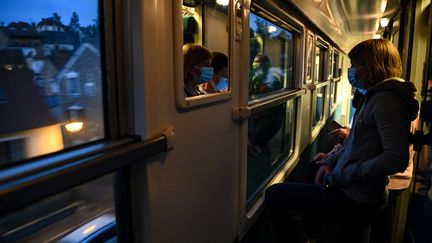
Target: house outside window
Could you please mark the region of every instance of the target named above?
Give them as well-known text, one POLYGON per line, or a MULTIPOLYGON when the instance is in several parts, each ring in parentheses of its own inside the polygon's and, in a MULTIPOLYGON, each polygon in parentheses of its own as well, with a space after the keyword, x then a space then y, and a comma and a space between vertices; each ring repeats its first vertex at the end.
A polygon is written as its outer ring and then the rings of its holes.
POLYGON ((86 96, 96 96, 96 86, 94 82, 90 81, 84 84, 84 92, 86 96))
POLYGON ((68 96, 72 96, 76 97, 81 95, 80 82, 80 77, 79 73, 73 71, 66 73, 66 92, 68 96))

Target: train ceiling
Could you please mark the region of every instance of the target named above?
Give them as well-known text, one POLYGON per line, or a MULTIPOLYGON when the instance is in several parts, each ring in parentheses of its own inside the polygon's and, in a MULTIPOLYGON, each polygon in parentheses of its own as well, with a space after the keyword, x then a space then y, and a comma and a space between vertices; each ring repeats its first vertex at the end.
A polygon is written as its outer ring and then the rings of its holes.
POLYGON ((380 24, 381 19, 385 18, 390 19, 398 6, 398 0, 289 0, 295 5, 315 24, 347 53, 354 45, 363 40, 373 38, 378 38, 379 34, 382 34, 382 28, 380 24))

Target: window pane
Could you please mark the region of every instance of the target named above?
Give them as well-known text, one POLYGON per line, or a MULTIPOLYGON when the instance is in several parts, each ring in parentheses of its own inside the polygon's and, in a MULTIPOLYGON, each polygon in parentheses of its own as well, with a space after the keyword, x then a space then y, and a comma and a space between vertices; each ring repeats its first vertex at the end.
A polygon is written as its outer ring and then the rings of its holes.
POLYGON ((313 36, 311 35, 307 35, 306 50, 306 71, 305 69, 306 75, 306 81, 311 81, 312 79, 312 71, 313 55, 312 57, 313 49, 313 36))
POLYGON ((248 155, 247 178, 247 199, 252 200, 255 194, 277 170, 283 164, 284 160, 293 153, 295 133, 295 99, 288 102, 255 114, 248 120, 248 155))
POLYGON ((229 27, 228 7, 229 1, 224 2, 207 0, 203 1, 185 0, 182 6, 183 28, 184 82, 184 96, 189 97, 229 91, 229 75, 228 65, 229 39, 229 27))
POLYGON ((290 89, 294 88, 294 81, 293 77, 294 67, 294 34, 252 13, 250 15, 250 50, 249 95, 252 99, 257 95, 283 89, 285 88, 290 89))
POLYGON ((335 52, 334 51, 334 56, 333 61, 334 59, 333 72, 333 78, 338 78, 340 77, 339 60, 339 54, 335 52))
POLYGON ((35 203, 30 206, 14 212, 8 215, 4 215, 0 217, 0 242, 79 242, 90 237, 96 237, 103 232, 108 234, 115 243, 116 235, 115 231, 116 221, 114 209, 114 186, 113 175, 108 175, 101 178, 83 185, 47 198, 35 203))
POLYGON ((325 81, 324 73, 325 57, 326 49, 320 46, 316 46, 315 49, 315 82, 318 82, 325 81))
POLYGON ((18 0, 14 1, 0 1, 0 81, 0 142, 0 153, 1 163, 8 163, 57 151, 61 149, 104 138, 104 127, 103 112, 99 21, 97 0, 78 0, 69 2, 66 6, 62 1, 46 0, 42 2, 29 0, 18 0))
POLYGON ((313 127, 315 126, 322 120, 324 112, 325 93, 325 88, 327 87, 320 87, 322 88, 317 88, 315 92, 316 94, 314 97, 314 105, 315 111, 313 119, 313 127))

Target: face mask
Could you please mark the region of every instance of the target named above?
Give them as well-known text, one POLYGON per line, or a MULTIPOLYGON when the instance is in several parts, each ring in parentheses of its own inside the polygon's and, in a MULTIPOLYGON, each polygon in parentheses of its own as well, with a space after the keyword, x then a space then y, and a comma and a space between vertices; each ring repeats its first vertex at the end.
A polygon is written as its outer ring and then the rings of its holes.
POLYGON ((228 90, 228 79, 223 77, 221 77, 218 82, 215 86, 214 88, 217 90, 221 91, 225 91, 228 90))
POLYGON ((199 84, 206 83, 212 79, 213 75, 213 67, 201 67, 200 70, 200 77, 195 81, 199 84))
POLYGON ((357 89, 361 94, 365 95, 367 91, 368 90, 358 88, 357 89))
POLYGON ((255 63, 255 61, 252 65, 252 69, 256 71, 259 67, 261 65, 259 63, 255 63))
POLYGON ((359 81, 356 77, 356 70, 353 66, 352 68, 348 68, 348 79, 350 83, 353 87, 355 87, 359 89, 365 89, 364 85, 364 81, 360 80, 359 81))

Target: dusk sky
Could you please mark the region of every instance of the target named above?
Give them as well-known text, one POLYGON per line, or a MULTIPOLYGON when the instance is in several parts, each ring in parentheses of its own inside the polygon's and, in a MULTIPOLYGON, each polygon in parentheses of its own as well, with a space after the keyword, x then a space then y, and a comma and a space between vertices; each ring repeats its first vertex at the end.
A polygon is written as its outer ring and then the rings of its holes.
POLYGON ((0 0, 0 21, 7 25, 11 22, 22 21, 30 23, 33 22, 38 23, 43 18, 51 17, 54 12, 57 12, 61 17, 62 24, 68 25, 72 14, 75 10, 79 17, 79 22, 81 26, 87 26, 93 24, 93 20, 97 18, 97 14, 98 0, 8 0, 10 1, 0 0))

